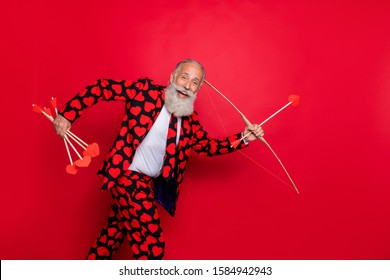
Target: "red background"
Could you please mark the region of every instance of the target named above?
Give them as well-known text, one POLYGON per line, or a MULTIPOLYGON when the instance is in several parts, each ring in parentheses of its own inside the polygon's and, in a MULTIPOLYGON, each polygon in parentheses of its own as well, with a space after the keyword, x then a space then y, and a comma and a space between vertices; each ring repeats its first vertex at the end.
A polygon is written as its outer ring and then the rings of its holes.
MULTIPOLYGON (((75 176, 66 174, 65 169, 68 160, 62 140, 55 134, 49 121, 30 110, 32 102, 48 107, 51 96, 57 97, 60 106, 84 87, 99 78, 134 80, 145 75, 165 85, 177 61, 189 57, 202 61, 207 71, 207 79, 224 93, 255 123, 259 123, 287 103, 288 94, 301 95, 301 104, 295 108, 289 107, 265 125, 266 138, 285 164, 301 193, 297 195, 292 189, 238 153, 216 158, 205 158, 192 153, 175 219, 160 211, 166 236, 166 259, 390 259, 389 153, 390 54, 389 1, 210 1, 50 1, 18 2, 3 4, 1 15, 1 29, 2 165, 0 259, 83 259, 105 221, 112 200, 109 193, 100 191, 100 181, 96 173, 119 128, 123 111, 123 103, 102 103, 92 108, 73 125, 72 131, 88 142, 98 142, 103 153, 75 176)), ((196 105, 204 125, 212 136, 225 136, 208 96, 213 99, 230 135, 244 128, 242 121, 232 107, 205 85, 201 90, 196 105)), ((270 152, 261 142, 254 142, 245 152, 284 180, 286 176, 270 152)), ((126 242, 114 258, 130 258, 129 246, 126 242)))

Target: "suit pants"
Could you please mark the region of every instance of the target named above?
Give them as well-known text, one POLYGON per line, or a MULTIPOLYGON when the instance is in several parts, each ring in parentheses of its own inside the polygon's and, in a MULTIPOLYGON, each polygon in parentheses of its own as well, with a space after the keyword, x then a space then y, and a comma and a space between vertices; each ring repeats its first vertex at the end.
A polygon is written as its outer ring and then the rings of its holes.
POLYGON ((125 237, 129 240, 131 250, 135 259, 163 259, 165 243, 153 191, 153 182, 152 177, 130 170, 125 172, 111 190, 114 202, 109 212, 107 224, 102 230, 90 249, 86 259, 111 259, 112 255, 118 250, 125 237))

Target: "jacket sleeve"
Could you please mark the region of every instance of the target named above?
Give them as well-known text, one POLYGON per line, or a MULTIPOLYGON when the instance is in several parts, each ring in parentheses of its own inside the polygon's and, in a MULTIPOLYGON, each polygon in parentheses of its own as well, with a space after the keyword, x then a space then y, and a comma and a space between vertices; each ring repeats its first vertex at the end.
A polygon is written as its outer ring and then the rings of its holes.
POLYGON ((237 148, 231 147, 231 143, 236 140, 240 139, 242 135, 241 132, 224 138, 223 139, 213 138, 209 137, 207 132, 203 128, 199 121, 197 113, 194 113, 193 122, 194 120, 193 126, 193 130, 192 149, 201 155, 212 156, 216 155, 220 155, 230 153, 243 148, 249 146, 242 141, 237 148))
POLYGON ((104 79, 100 79, 88 86, 78 93, 70 100, 65 105, 60 108, 59 113, 69 121, 72 123, 83 114, 86 109, 96 104, 100 101, 121 101, 128 102, 141 90, 145 87, 145 83, 149 83, 151 80, 139 80, 134 83, 123 80, 104 79))

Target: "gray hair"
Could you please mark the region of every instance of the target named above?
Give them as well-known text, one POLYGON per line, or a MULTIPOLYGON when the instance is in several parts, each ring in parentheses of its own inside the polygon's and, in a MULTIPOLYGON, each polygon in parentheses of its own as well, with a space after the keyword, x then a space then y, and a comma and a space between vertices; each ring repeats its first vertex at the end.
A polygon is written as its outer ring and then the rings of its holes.
POLYGON ((206 74, 205 70, 202 64, 195 60, 191 59, 187 59, 180 61, 176 66, 176 67, 173 73, 175 79, 179 71, 183 64, 187 63, 191 63, 196 65, 200 68, 202 72, 202 76, 201 83, 202 84, 205 78, 206 74))

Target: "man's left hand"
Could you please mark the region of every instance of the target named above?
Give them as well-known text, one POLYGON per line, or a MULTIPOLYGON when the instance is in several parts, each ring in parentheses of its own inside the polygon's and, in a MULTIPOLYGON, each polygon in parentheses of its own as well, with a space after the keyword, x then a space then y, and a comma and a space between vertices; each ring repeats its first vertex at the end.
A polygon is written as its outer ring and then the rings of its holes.
POLYGON ((244 138, 247 141, 252 141, 264 136, 264 132, 262 128, 258 125, 256 124, 252 124, 254 125, 247 126, 244 131, 243 134, 245 135, 251 132, 248 136, 244 138))

